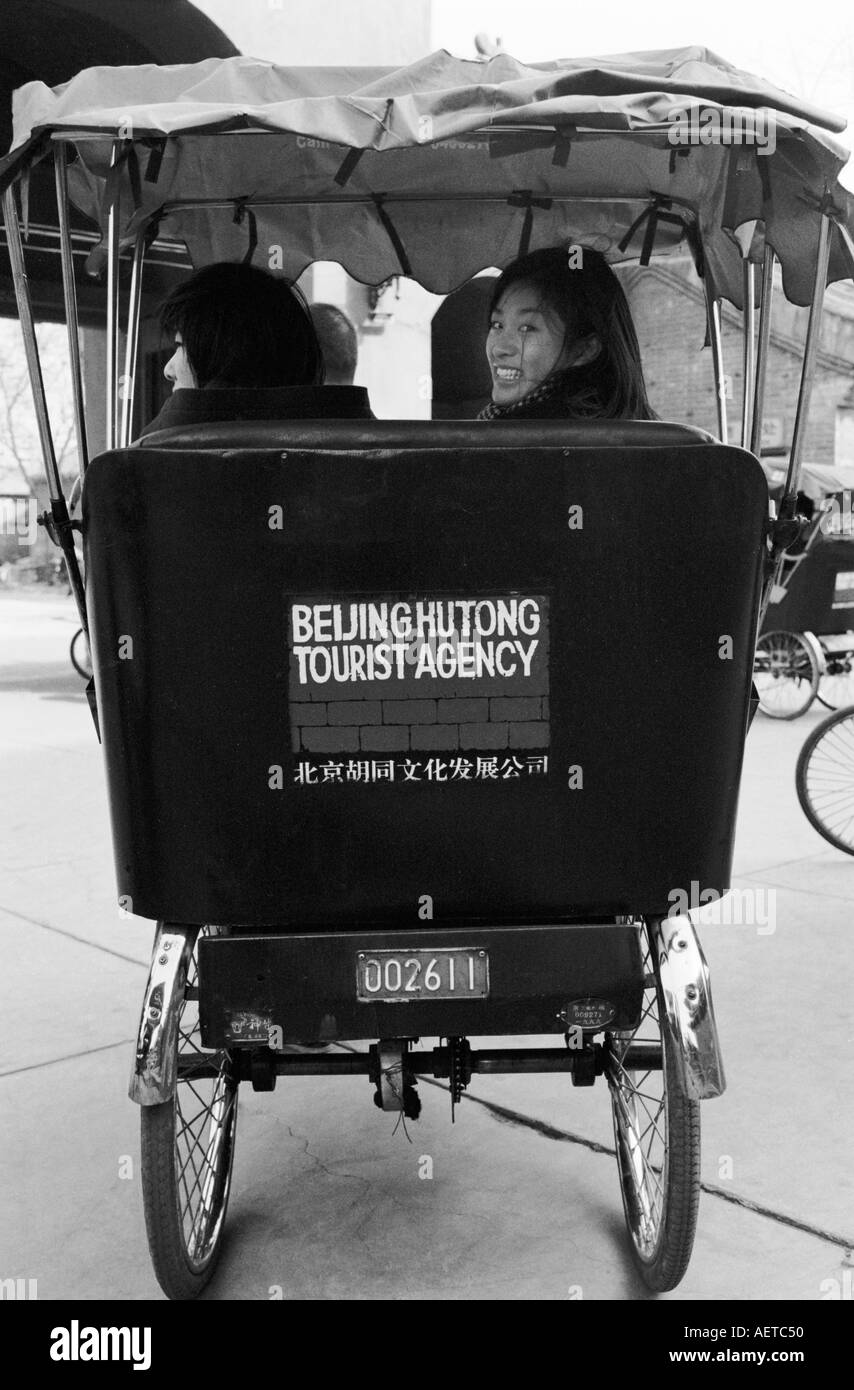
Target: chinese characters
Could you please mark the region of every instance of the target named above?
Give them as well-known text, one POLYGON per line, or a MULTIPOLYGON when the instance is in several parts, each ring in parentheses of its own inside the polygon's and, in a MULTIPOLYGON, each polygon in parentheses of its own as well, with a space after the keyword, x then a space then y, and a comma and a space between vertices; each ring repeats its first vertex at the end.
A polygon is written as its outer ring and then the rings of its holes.
POLYGON ((444 782, 503 781, 546 775, 548 771, 548 754, 522 756, 490 755, 386 759, 344 759, 321 761, 299 760, 294 769, 294 783, 304 786, 334 783, 425 782, 429 783, 444 782))

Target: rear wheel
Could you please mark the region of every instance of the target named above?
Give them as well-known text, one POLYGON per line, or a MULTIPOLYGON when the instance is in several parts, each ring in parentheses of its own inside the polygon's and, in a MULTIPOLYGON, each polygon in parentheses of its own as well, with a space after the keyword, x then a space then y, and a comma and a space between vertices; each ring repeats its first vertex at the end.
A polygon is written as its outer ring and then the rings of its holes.
POLYGON ((819 661, 813 648, 800 633, 776 631, 761 635, 757 643, 754 664, 754 681, 759 697, 759 707, 768 717, 784 720, 794 719, 806 711, 816 696, 820 677, 819 661))
POLYGON ((796 785, 799 802, 810 823, 833 846, 849 854, 854 854, 854 705, 835 713, 814 728, 801 749, 796 768, 796 785))
POLYGON ((175 1094, 169 1102, 141 1108, 141 1172, 146 1225, 152 1261, 160 1285, 170 1299, 194 1299, 211 1279, 220 1254, 232 1172, 237 1112, 237 1084, 229 1053, 204 1050, 200 1044, 195 949, 185 983, 176 1039, 178 1068, 175 1094))
POLYGON ((624 1209, 634 1263, 647 1286, 657 1292, 669 1291, 680 1282, 688 1266, 694 1242, 700 1191, 700 1104, 686 1096, 677 1063, 676 1046, 666 1026, 660 982, 645 938, 645 986, 641 1019, 635 1029, 611 1033, 606 1040, 606 1070, 611 1093, 617 1156, 624 1209), (649 1066, 659 1058, 660 1066, 649 1066))

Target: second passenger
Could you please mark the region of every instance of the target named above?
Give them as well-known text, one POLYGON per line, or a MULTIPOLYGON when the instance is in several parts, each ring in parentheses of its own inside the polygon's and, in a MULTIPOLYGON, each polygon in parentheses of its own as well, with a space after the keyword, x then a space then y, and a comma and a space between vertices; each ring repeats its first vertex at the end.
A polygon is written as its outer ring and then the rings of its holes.
POLYGON ((584 247, 579 265, 574 265, 564 247, 534 251, 509 265, 496 282, 490 303, 486 353, 492 377, 492 401, 477 418, 656 419, 648 402, 637 338, 623 287, 601 253, 584 247))
POLYGON ((163 371, 172 385, 172 396, 142 432, 142 438, 162 429, 231 421, 330 418, 359 419, 372 418, 366 390, 349 384, 325 385, 324 357, 308 307, 299 290, 282 278, 250 265, 223 262, 208 265, 186 278, 166 300, 160 313, 163 332, 174 340, 174 351, 163 371))

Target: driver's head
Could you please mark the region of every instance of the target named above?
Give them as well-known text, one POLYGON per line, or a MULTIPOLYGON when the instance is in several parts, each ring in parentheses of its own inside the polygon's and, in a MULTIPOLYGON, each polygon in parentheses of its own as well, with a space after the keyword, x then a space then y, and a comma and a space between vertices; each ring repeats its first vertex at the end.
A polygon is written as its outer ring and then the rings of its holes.
POLYGON ((296 287, 262 269, 250 265, 221 262, 204 267, 187 278, 167 299, 160 310, 163 332, 174 341, 175 351, 163 371, 175 390, 184 387, 279 387, 319 384, 324 380, 323 356, 304 298, 296 287))

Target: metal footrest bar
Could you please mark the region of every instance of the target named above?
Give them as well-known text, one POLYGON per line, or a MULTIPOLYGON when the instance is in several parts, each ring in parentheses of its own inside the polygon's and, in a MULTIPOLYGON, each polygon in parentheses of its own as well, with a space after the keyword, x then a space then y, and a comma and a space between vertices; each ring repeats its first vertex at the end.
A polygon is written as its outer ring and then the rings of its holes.
MULTIPOLYGON (((592 1053, 595 1060, 595 1075, 602 1075, 605 1063, 605 1051, 600 1043, 584 1049, 556 1048, 487 1049, 470 1052, 471 1073, 491 1074, 571 1072, 582 1067, 589 1067, 592 1053)), ((339 1053, 270 1053, 267 1049, 246 1049, 233 1050, 234 1067, 241 1081, 251 1079, 253 1056, 263 1056, 276 1075, 372 1075, 377 1064, 372 1051, 339 1053)), ((442 1079, 450 1076, 450 1049, 445 1046, 428 1050, 408 1052, 407 1065, 412 1074, 442 1079)), ((628 1048, 622 1059, 623 1068, 637 1071, 660 1070, 663 1061, 659 1044, 635 1043, 628 1048)), ((212 1053, 210 1063, 194 1053, 178 1058, 178 1076, 215 1077, 219 1072, 218 1053, 212 1053)))

